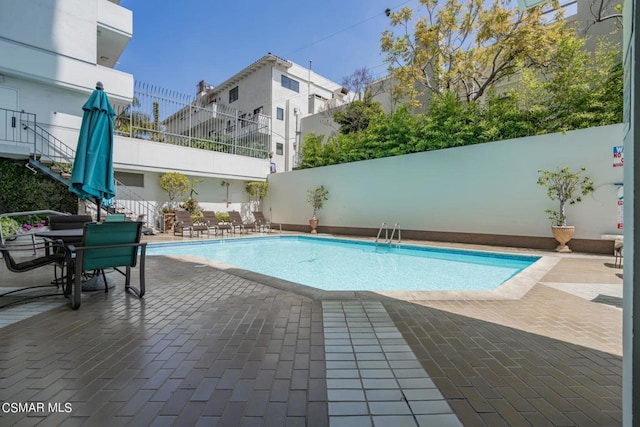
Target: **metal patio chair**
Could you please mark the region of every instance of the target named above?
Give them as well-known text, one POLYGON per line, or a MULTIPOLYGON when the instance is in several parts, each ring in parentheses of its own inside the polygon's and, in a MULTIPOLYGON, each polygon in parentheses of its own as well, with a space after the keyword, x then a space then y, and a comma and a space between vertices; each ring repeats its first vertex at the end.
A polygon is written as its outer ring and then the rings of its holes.
POLYGON ((264 213, 259 211, 252 212, 255 219, 255 226, 257 230, 266 230, 270 233, 274 226, 279 227, 279 231, 282 232, 282 224, 273 223, 265 218, 264 213))
POLYGON ((25 301, 31 299, 35 299, 46 296, 66 296, 65 288, 60 286, 62 283, 62 277, 58 278, 57 269, 60 268, 63 273, 65 264, 68 260, 67 256, 68 252, 64 245, 61 241, 50 241, 25 244, 0 245, 0 252, 8 270, 15 273, 22 273, 46 266, 53 265, 54 269, 54 279, 49 284, 43 285, 32 285, 19 288, 0 293, 0 297, 13 296, 21 292, 40 288, 55 287, 63 291, 45 294, 37 293, 26 293, 23 298, 14 300, 0 306, 0 308, 25 301), (44 253, 44 255, 32 257, 19 261, 17 260, 24 257, 21 254, 31 254, 44 253))
POLYGON ((67 293, 71 295, 72 308, 76 309, 80 306, 83 272, 99 271, 105 283, 105 292, 108 292, 108 285, 104 272, 104 268, 112 268, 125 276, 125 290, 130 291, 142 299, 145 293, 145 270, 146 242, 141 242, 142 223, 131 221, 92 223, 85 224, 81 246, 68 245, 68 251, 76 257, 68 264, 67 283, 67 293), (138 264, 139 257, 139 288, 131 286, 131 268, 138 264), (124 272, 117 267, 126 267, 124 272))

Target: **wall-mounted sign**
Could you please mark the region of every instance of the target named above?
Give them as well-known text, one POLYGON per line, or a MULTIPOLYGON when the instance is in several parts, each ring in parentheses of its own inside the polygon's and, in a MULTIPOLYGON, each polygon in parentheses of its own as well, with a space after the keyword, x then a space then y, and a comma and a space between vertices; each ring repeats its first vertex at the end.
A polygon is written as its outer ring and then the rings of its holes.
POLYGON ((613 167, 621 167, 623 166, 624 158, 624 146, 613 146, 613 167))
POLYGON ((624 200, 624 191, 622 186, 618 189, 617 206, 618 210, 617 221, 617 229, 623 229, 623 222, 624 200))

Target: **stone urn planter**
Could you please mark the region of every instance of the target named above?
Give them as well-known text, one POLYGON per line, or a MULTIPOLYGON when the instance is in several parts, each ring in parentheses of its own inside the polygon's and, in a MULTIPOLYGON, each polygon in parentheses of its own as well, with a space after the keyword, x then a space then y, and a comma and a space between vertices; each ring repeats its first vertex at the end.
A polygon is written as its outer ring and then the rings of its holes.
POLYGON ((318 219, 311 219, 310 218, 309 223, 311 227, 311 234, 317 234, 318 219))
POLYGON ((538 170, 539 175, 537 183, 547 189, 547 196, 553 201, 558 201, 558 210, 548 209, 545 211, 548 215, 552 223, 552 234, 559 244, 555 250, 558 252, 572 252, 566 244, 572 239, 576 227, 567 225, 566 204, 571 205, 581 201, 583 196, 587 196, 594 191, 594 183, 589 177, 581 175, 586 170, 584 167, 575 173, 565 166, 554 171, 544 170, 538 170))
POLYGON ((558 244, 555 251, 563 253, 570 253, 571 249, 566 245, 572 238, 575 232, 575 226, 552 226, 552 233, 558 244))
POLYGON ((167 233, 170 232, 175 221, 175 213, 170 212, 168 213, 164 213, 164 224, 165 226, 163 231, 167 233))

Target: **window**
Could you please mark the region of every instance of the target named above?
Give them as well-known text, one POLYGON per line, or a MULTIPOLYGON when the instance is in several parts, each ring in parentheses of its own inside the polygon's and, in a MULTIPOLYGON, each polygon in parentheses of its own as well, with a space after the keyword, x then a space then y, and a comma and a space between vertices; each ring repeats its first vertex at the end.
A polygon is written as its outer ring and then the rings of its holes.
POLYGON ((299 82, 284 75, 282 75, 281 78, 281 86, 287 88, 296 92, 299 92, 299 82))
POLYGON ((115 171, 114 174, 116 179, 124 184, 124 185, 132 187, 144 187, 144 174, 133 173, 125 172, 119 172, 115 171))
POLYGON ((239 90, 237 85, 236 87, 235 87, 229 91, 229 103, 231 103, 239 99, 239 90))
POLYGON ((246 127, 249 123, 249 122, 246 117, 248 116, 246 115, 248 114, 244 113, 239 116, 239 120, 242 128, 246 127))
POLYGON ((276 143, 276 154, 279 155, 283 155, 283 144, 281 143, 276 143))
POLYGON ((255 109, 254 108, 253 114, 255 115, 264 113, 263 112, 263 106, 260 107, 255 109))
POLYGON ((278 107, 277 106, 276 113, 276 118, 279 120, 283 120, 284 118, 284 110, 282 108, 278 107))

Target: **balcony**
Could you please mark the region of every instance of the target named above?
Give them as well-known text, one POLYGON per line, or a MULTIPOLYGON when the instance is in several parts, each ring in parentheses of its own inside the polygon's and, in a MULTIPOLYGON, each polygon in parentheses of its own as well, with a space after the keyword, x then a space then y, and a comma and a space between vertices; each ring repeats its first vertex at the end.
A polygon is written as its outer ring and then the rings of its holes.
POLYGON ((107 0, 103 0, 98 3, 97 26, 97 52, 96 63, 106 67, 113 67, 131 39, 133 32, 133 20, 131 11, 107 0))

